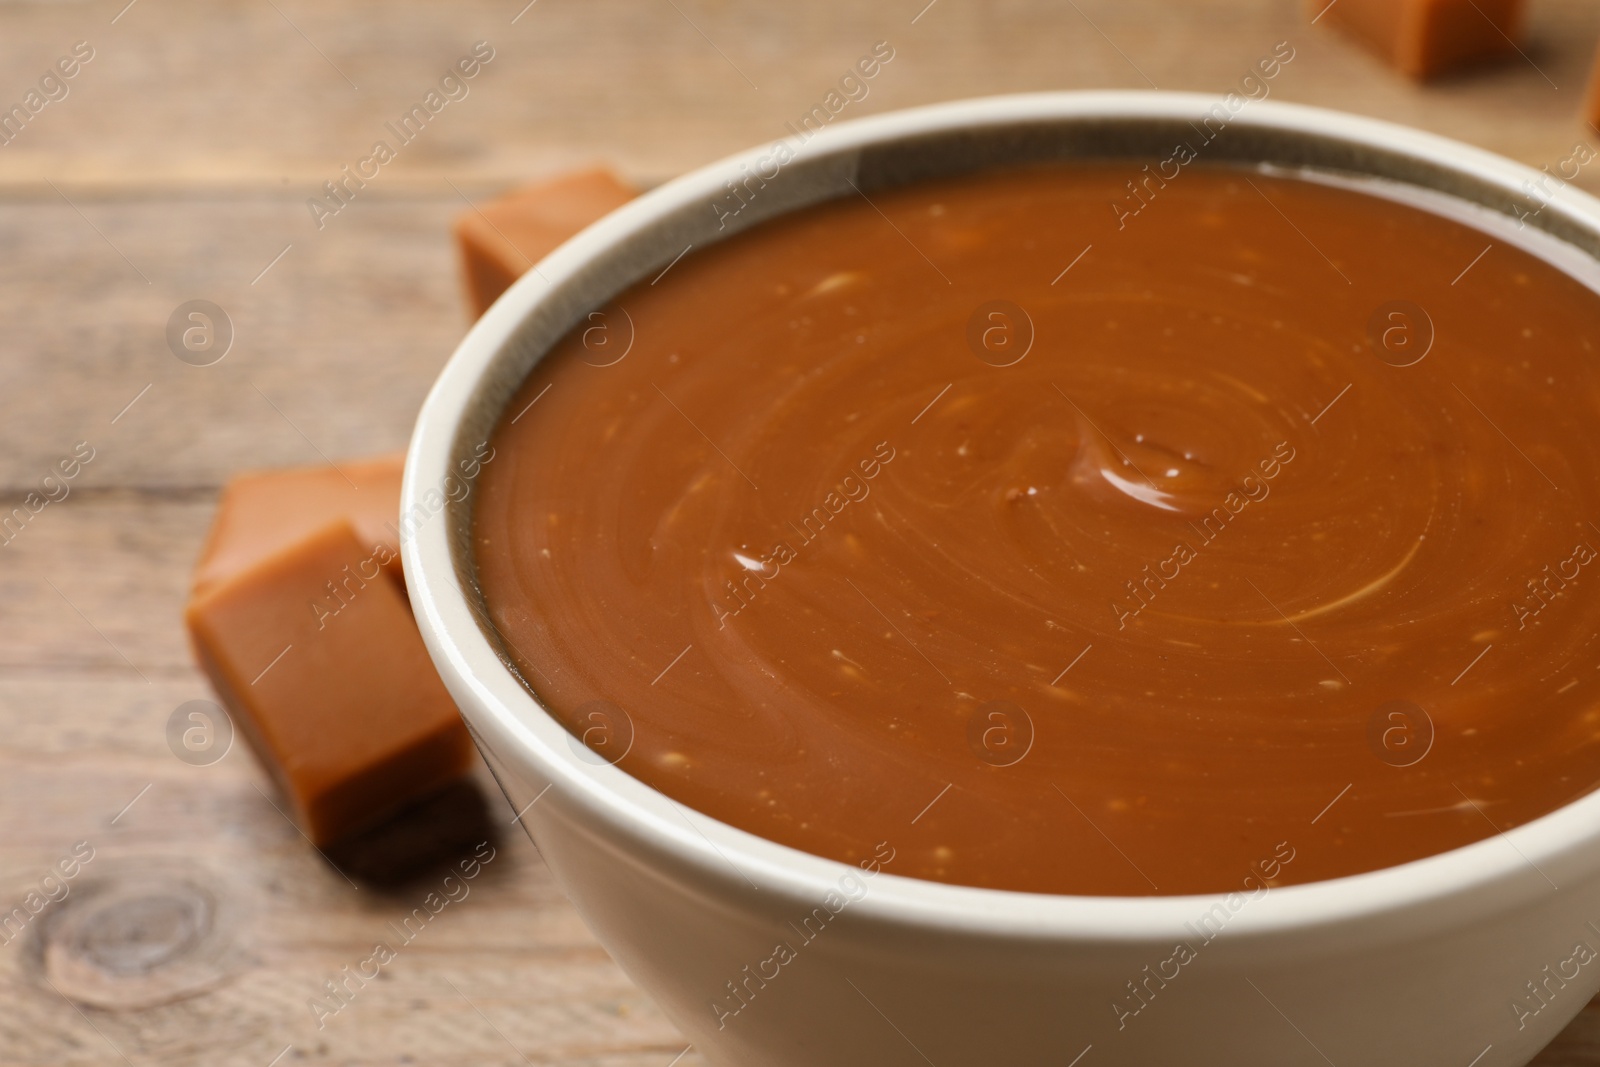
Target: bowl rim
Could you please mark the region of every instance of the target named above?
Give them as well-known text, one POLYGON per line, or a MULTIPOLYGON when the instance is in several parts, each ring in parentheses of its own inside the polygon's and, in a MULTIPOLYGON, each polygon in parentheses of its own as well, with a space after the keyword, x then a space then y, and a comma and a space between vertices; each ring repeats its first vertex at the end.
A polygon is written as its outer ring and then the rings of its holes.
MULTIPOLYGON (((813 905, 856 868, 768 840, 687 808, 614 766, 583 761, 567 748, 571 736, 502 660, 459 582, 458 558, 471 505, 440 510, 427 504, 454 469, 464 426, 490 370, 512 349, 519 327, 603 252, 620 248, 648 228, 724 196, 724 183, 771 154, 775 140, 718 160, 653 189, 574 236, 531 269, 482 316, 460 343, 424 401, 408 451, 402 489, 402 516, 424 507, 428 516, 401 545, 408 590, 429 653, 483 747, 511 746, 544 777, 553 799, 524 822, 566 816, 647 866, 667 865, 711 894, 768 893, 813 905)), ((1546 898, 1564 882, 1591 877, 1600 866, 1600 790, 1523 825, 1460 848, 1376 871, 1271 889, 1237 914, 1230 939, 1282 942, 1285 932, 1340 936, 1354 924, 1391 936, 1414 936, 1424 928, 1442 929, 1546 898)), ((850 907, 856 921, 1038 944, 1163 942, 1227 894, 1096 897, 1029 893, 928 882, 884 871, 850 907)), ((796 156, 843 154, 919 136, 1026 122, 1191 120, 1219 103, 1219 96, 1141 90, 1023 94, 952 101, 831 124, 799 149, 796 156)), ((1303 105, 1260 99, 1231 117, 1233 126, 1346 143, 1414 159, 1501 190, 1509 203, 1538 203, 1548 224, 1600 240, 1600 201, 1568 185, 1547 201, 1531 201, 1527 189, 1546 175, 1493 153, 1401 125, 1303 105)))

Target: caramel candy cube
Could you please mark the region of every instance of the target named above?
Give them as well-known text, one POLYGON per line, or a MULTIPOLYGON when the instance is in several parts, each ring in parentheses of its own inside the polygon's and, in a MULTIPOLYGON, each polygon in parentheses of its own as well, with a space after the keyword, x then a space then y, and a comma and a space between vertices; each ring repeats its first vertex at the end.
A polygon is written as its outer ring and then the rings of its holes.
POLYGON ((1488 59, 1514 54, 1523 21, 1524 0, 1336 0, 1331 5, 1325 0, 1309 0, 1313 14, 1320 12, 1320 20, 1359 40, 1407 76, 1422 80, 1488 59))
POLYGON ((190 602, 185 618, 199 661, 239 727, 289 803, 292 817, 319 849, 372 824, 462 774, 469 765, 473 745, 449 695, 436 673, 402 594, 376 560, 385 550, 373 548, 342 518, 213 583, 190 602))
POLYGON ((515 190, 458 216, 453 226, 468 298, 474 317, 480 316, 507 288, 540 259, 593 222, 635 197, 638 191, 604 167, 597 167, 560 176, 515 190))
POLYGON ((1592 128, 1600 134, 1600 55, 1597 55, 1594 65, 1591 69, 1583 109, 1582 119, 1592 128))
POLYGON ((338 468, 324 466, 248 472, 232 478, 222 492, 216 516, 192 577, 192 592, 197 594, 224 578, 236 575, 272 553, 339 518, 348 518, 362 544, 370 550, 382 546, 387 549, 383 566, 393 579, 403 580, 399 554, 398 520, 403 454, 398 453, 362 460, 341 462, 338 468))

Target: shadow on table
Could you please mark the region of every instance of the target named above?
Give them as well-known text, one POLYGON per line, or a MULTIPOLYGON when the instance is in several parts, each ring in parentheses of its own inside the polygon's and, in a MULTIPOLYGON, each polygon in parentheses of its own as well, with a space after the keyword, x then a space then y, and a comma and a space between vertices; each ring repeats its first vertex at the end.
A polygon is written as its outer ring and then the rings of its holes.
POLYGON ((501 847, 504 827, 493 815, 483 789, 474 776, 466 776, 404 809, 381 824, 326 849, 325 859, 363 888, 381 893, 395 893, 425 878, 435 880, 453 872, 458 861, 471 858, 484 842, 496 850, 501 847))

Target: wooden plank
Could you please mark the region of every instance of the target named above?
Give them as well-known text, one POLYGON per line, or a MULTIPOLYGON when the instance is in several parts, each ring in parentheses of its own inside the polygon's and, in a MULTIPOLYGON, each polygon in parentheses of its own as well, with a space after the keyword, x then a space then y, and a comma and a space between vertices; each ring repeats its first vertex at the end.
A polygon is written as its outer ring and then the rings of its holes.
POLYGON ((607 0, 576 4, 475 0, 441 7, 420 1, 323 5, 301 0, 262 5, 240 1, 139 3, 111 25, 126 0, 7 6, 0 50, 1 96, 20 96, 47 65, 82 38, 97 49, 65 100, 49 105, 5 153, 4 182, 42 186, 45 179, 119 189, 228 184, 308 193, 355 157, 477 40, 488 40, 497 52, 466 98, 451 104, 382 181, 468 174, 505 182, 596 155, 613 159, 636 175, 661 178, 783 132, 783 126, 814 104, 876 39, 893 43, 897 54, 856 109, 862 113, 969 95, 1049 89, 1140 87, 1225 91, 1278 40, 1292 40, 1299 54, 1274 91, 1283 98, 1394 118, 1541 163, 1568 146, 1600 13, 1582 0, 1549 0, 1533 5, 1526 62, 1426 89, 1415 88, 1307 21, 1300 0, 1248 3, 1237 0, 1084 0, 1075 7, 1032 0, 1004 2, 900 0, 879 6, 831 1, 789 8, 748 7, 719 0, 680 0, 675 5, 607 0))
POLYGON ((446 226, 459 201, 376 200, 341 221, 340 230, 283 237, 300 205, 270 200, 129 201, 110 204, 80 200, 76 210, 59 200, 0 201, 0 244, 18 256, 0 267, 10 346, 35 357, 0 362, 0 486, 17 493, 32 487, 81 440, 96 451, 76 486, 213 487, 241 467, 306 463, 402 448, 426 390, 465 329, 446 226), (214 366, 193 367, 172 355, 166 340, 167 322, 179 305, 197 297, 219 304, 233 324, 233 349, 214 366), (289 244, 292 248, 264 276, 254 279, 289 244))
MULTIPOLYGON (((281 48, 272 12, 140 4, 109 30, 128 35, 81 71, 76 90, 0 151, 0 180, 12 189, 0 203, 0 293, 11 349, 37 358, 0 360, 0 491, 25 491, 81 439, 98 449, 83 485, 214 486, 239 466, 304 462, 399 447, 429 383, 465 328, 445 226, 470 196, 579 157, 602 156, 649 181, 781 133, 878 36, 902 41, 859 113, 985 90, 1141 84, 1224 90, 1275 40, 1293 39, 1299 54, 1277 81, 1277 98, 1343 105, 1463 137, 1535 163, 1557 164, 1584 133, 1572 114, 1597 21, 1586 4, 1539 4, 1529 65, 1518 64, 1424 91, 1389 75, 1280 4, 1259 13, 1221 2, 1156 9, 1150 3, 1084 6, 1086 18, 1032 3, 987 10, 943 0, 915 23, 842 6, 837 17, 768 24, 733 11, 685 9, 767 83, 755 93, 668 5, 649 5, 627 34, 605 37, 615 59, 593 63, 581 43, 609 15, 572 6, 534 7, 511 31, 528 34, 525 53, 511 46, 454 111, 318 231, 304 201, 358 153, 459 44, 505 13, 483 4, 462 16, 414 6, 383 14, 379 27, 407 26, 405 48, 356 49, 350 20, 376 18, 360 9, 308 9, 302 28, 367 83, 358 95, 308 46, 281 48), (200 297, 222 305, 233 323, 234 349, 215 367, 188 367, 167 351, 165 324, 179 304, 200 297), (207 55, 236 81, 224 114, 186 121, 207 96, 181 75, 207 55), (274 44, 252 51, 245 29, 274 44)), ((91 4, 7 8, 0 66, 30 71, 84 30, 91 4)), ((1578 183, 1600 189, 1600 170, 1590 167, 1578 183)))
MULTIPOLYGON (((536 6, 514 27, 496 5, 468 5, 463 15, 411 5, 375 16, 361 8, 284 10, 365 87, 358 94, 270 9, 141 4, 131 9, 65 98, 1 150, 0 248, 0 294, 11 349, 38 357, 0 362, 0 490, 24 491, 82 439, 98 449, 83 485, 214 486, 239 466, 301 462, 399 447, 429 383, 465 328, 445 226, 470 196, 576 158, 600 156, 649 181, 782 133, 875 38, 901 41, 858 113, 973 92, 1135 84, 1223 91, 1278 39, 1294 40, 1298 55, 1275 83, 1277 98, 1336 104, 1464 137, 1535 163, 1557 164, 1584 133, 1573 113, 1597 24, 1588 4, 1539 4, 1529 61, 1422 91, 1301 21, 1297 4, 1256 10, 1218 0, 1198 5, 1084 4, 1085 17, 1028 2, 993 10, 942 0, 918 20, 841 5, 833 17, 767 23, 731 10, 685 8, 731 58, 767 83, 757 93, 668 5, 648 5, 638 17, 571 5, 536 6), (340 213, 317 230, 304 201, 367 146, 434 70, 499 20, 515 35, 472 92, 340 213), (180 303, 211 299, 229 313, 236 341, 215 367, 188 367, 167 351, 165 324, 180 303), (187 122, 207 97, 182 75, 199 62, 226 64, 235 85, 223 113, 187 122), (359 48, 355 26, 372 22, 406 39, 391 49, 359 48), (625 21, 630 32, 607 36, 608 62, 589 59, 583 36, 625 21)), ((31 70, 87 29, 91 5, 9 7, 0 53, 4 70, 31 70)), ((1600 170, 1590 167, 1578 183, 1600 189, 1600 170)))
MULTIPOLYGON (((265 1064, 292 1046, 280 1063, 536 1063, 663 1067, 685 1048, 679 1035, 605 957, 559 892, 480 768, 477 797, 417 815, 413 839, 459 855, 441 826, 480 824, 498 852, 463 901, 450 907, 322 1028, 308 1003, 341 968, 360 962, 442 877, 440 867, 358 889, 307 847, 261 791, 267 783, 242 746, 208 768, 185 765, 166 748, 165 723, 179 703, 207 696, 178 622, 186 579, 221 482, 238 467, 313 462, 401 447, 423 395, 465 326, 445 226, 467 199, 571 163, 603 158, 647 184, 783 133, 878 39, 897 55, 846 116, 998 91, 1145 86, 1224 92, 1280 39, 1297 48, 1272 96, 1404 121, 1544 166, 1566 158, 1577 139, 1600 140, 1574 118, 1600 19, 1584 0, 1535 3, 1526 61, 1419 90, 1307 22, 1299 0, 921 1, 868 5, 829 0, 784 9, 706 0, 659 3, 466 0, 458 4, 112 0, 49 4, 0 2, 0 105, 18 99, 75 40, 90 40, 96 56, 0 157, 0 516, 82 440, 96 452, 66 498, 33 515, 0 555, 0 910, 13 907, 78 840, 97 850, 66 898, 0 953, 0 1057, 6 1064, 265 1064), (178 905, 213 908, 203 993, 143 1008, 76 1008, 41 979, 85 980, 44 950, 50 930, 115 892, 148 894, 150 931, 178 905), (487 69, 321 230, 304 202, 354 161, 478 39, 497 50, 487 69), (167 350, 165 324, 177 305, 201 297, 222 305, 234 323, 234 348, 213 367, 187 366, 167 350)), ((1600 1009, 1592 1004, 1537 1062, 1548 1067, 1600 1064, 1600 1009)), ((344 862, 374 874, 393 857, 380 840, 344 862)), ((1600 190, 1599 167, 1577 183, 1600 190)))

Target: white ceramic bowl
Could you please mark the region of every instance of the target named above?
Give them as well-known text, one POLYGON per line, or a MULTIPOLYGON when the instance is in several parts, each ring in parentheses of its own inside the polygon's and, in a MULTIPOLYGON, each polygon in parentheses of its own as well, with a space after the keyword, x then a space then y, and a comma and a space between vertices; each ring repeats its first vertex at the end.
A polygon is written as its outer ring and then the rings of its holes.
MULTIPOLYGON (((724 230, 716 208, 743 167, 771 169, 771 144, 713 164, 658 188, 582 232, 527 273, 468 333, 426 401, 410 448, 404 482, 404 565, 414 608, 429 649, 486 758, 559 882, 607 949, 712 1063, 742 1067, 880 1067, 885 1064, 1293 1067, 1497 1067, 1527 1063, 1600 988, 1600 820, 1599 793, 1508 833, 1414 863, 1348 878, 1273 890, 1244 904, 1212 897, 1090 898, 985 891, 861 871, 769 842, 689 810, 583 750, 506 667, 482 612, 468 540, 471 499, 461 465, 489 435, 510 395, 557 337, 620 290, 659 271, 690 244, 700 247, 805 204, 977 166, 1046 159, 1165 156, 1220 99, 1179 93, 1098 92, 1028 95, 959 102, 837 124, 811 140, 724 230), (1226 929, 1172 976, 1173 947, 1220 906, 1226 929), (1145 991, 1138 1015, 1118 1017, 1132 982, 1145 991)), ((1538 207, 1523 187, 1540 174, 1478 149, 1394 125, 1288 104, 1249 102, 1201 157, 1374 176, 1450 193, 1487 220, 1538 207)), ((1565 188, 1530 223, 1589 262, 1600 248, 1600 201, 1565 188)))

